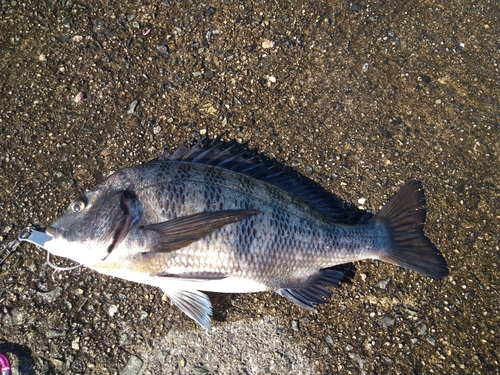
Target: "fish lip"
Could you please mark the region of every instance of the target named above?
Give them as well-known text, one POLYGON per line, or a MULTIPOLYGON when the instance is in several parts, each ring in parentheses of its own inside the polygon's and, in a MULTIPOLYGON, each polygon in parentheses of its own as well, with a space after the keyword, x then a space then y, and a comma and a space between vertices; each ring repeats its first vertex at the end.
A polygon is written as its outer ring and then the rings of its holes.
POLYGON ((62 236, 62 235, 67 231, 63 229, 58 227, 50 226, 46 228, 45 233, 54 239, 62 236))

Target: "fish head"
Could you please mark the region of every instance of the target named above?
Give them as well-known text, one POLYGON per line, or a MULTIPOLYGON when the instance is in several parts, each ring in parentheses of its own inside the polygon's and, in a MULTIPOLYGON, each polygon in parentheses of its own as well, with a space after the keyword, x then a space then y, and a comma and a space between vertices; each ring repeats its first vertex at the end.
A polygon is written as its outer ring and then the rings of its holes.
POLYGON ((59 217, 46 229, 46 234, 52 238, 42 246, 54 255, 68 258, 87 266, 91 266, 104 260, 128 234, 132 226, 136 224, 142 213, 142 206, 132 191, 110 186, 106 184, 84 194, 74 200, 63 214, 59 217))

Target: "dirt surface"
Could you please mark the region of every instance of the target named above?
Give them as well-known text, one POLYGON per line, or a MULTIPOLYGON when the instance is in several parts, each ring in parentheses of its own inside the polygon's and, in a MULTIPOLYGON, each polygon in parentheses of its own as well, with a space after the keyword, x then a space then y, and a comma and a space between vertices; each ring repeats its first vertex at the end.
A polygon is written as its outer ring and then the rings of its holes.
MULTIPOLYGON (((59 273, 45 265, 45 252, 24 243, 0 266, 0 351, 10 357, 16 374, 484 374, 499 371, 499 199, 500 105, 499 71, 500 13, 497 1, 320 1, 105 1, 0 0, 0 244, 7 245, 24 227, 35 223, 45 228, 78 194, 100 182, 111 171, 150 160, 165 147, 172 149, 184 141, 220 135, 245 142, 305 174, 347 201, 376 212, 407 180, 420 179, 426 187, 429 210, 426 232, 448 260, 451 275, 438 281, 389 265, 368 261, 357 264, 355 278, 313 314, 272 293, 212 296, 217 313, 210 336, 165 300, 157 289, 104 276, 84 268, 59 273)), ((62 259, 55 263, 65 266, 72 264, 62 259)))

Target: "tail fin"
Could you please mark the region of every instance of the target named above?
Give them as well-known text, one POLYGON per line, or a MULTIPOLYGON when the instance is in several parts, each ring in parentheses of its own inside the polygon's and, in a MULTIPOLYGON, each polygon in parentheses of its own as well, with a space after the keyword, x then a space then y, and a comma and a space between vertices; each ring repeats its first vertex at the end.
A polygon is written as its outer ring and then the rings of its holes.
POLYGON ((390 238, 391 245, 387 251, 379 256, 379 259, 392 264, 409 269, 434 278, 444 277, 449 273, 446 261, 439 251, 425 235, 423 229, 426 216, 425 198, 421 183, 417 181, 410 181, 369 221, 384 226, 390 238))

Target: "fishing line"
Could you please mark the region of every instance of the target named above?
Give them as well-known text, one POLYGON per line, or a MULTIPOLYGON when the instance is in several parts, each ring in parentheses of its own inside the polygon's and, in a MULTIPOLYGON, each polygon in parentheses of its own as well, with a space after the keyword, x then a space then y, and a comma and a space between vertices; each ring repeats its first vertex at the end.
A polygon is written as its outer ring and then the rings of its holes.
MULTIPOLYGON (((49 266, 54 269, 58 271, 66 271, 73 270, 82 266, 84 266, 82 264, 74 265, 76 266, 66 267, 61 267, 57 266, 50 261, 50 253, 51 252, 47 251, 47 256, 46 261, 42 266, 48 265, 49 266)), ((43 250, 45 250, 38 246, 37 247, 38 249, 43 250)))

